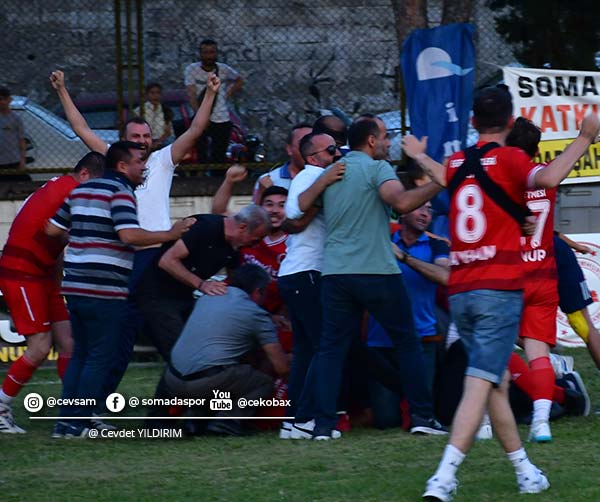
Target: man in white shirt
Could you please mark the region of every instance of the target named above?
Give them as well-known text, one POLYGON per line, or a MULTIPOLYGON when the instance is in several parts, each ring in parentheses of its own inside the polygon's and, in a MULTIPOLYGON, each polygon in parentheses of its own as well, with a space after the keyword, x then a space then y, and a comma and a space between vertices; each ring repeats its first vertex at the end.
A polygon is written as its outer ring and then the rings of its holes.
POLYGON ((201 162, 211 161, 217 163, 224 163, 232 127, 227 100, 241 89, 243 81, 239 73, 226 64, 217 62, 218 54, 217 43, 211 39, 203 39, 199 45, 199 51, 200 61, 187 65, 184 71, 184 80, 190 104, 196 112, 211 75, 217 75, 223 83, 218 93, 211 112, 209 127, 199 140, 199 149, 198 154, 201 162), (212 155, 209 157, 206 145, 206 139, 211 137, 211 147, 212 155))
MULTIPOLYGON (((292 403, 286 411, 286 416, 295 416, 297 403, 304 386, 305 377, 312 358, 318 347, 321 331, 321 302, 320 297, 321 265, 326 231, 324 218, 316 206, 311 207, 305 214, 299 209, 298 196, 312 185, 314 181, 322 175, 325 167, 331 164, 340 153, 335 141, 332 137, 326 134, 315 134, 311 133, 303 136, 299 143, 299 150, 305 161, 304 169, 299 172, 291 182, 285 208, 287 217, 294 226, 296 232, 289 235, 287 243, 287 254, 280 267, 278 283, 281 296, 288 308, 292 324, 293 338, 293 358, 288 384, 288 396, 292 403)), ((291 438, 292 424, 284 421, 280 431, 280 438, 285 439, 291 438)), ((300 417, 299 422, 305 422, 313 417, 300 417)))

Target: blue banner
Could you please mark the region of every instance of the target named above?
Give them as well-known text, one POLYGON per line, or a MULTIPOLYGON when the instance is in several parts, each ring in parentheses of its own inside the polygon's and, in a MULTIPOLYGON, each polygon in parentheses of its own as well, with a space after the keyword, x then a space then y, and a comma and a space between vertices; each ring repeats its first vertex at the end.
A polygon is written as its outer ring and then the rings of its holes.
POLYGON ((461 23, 445 25, 432 29, 414 30, 404 42, 401 57, 401 63, 410 120, 411 133, 417 137, 428 136, 428 155, 440 162, 453 153, 464 148, 473 96, 475 59, 475 50, 473 39, 475 29, 474 25, 461 23))

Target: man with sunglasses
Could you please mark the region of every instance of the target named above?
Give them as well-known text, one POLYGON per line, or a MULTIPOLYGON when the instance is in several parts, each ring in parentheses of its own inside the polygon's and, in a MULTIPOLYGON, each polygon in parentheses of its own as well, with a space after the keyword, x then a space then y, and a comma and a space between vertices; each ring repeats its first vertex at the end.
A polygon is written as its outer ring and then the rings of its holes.
MULTIPOLYGON (((292 366, 288 383, 288 394, 291 404, 286 412, 286 416, 295 416, 297 403, 304 386, 305 376, 313 356, 317 351, 321 330, 320 277, 325 231, 324 217, 316 206, 303 213, 298 206, 298 196, 323 174, 323 168, 333 163, 339 151, 334 138, 326 134, 311 133, 300 139, 299 150, 305 162, 305 168, 292 180, 285 208, 289 230, 297 233, 290 233, 287 242, 287 254, 280 267, 278 281, 280 293, 288 309, 292 324, 293 340, 293 355, 292 366)), ((283 439, 304 437, 301 431, 292 431, 292 423, 283 422, 279 437, 283 439)))

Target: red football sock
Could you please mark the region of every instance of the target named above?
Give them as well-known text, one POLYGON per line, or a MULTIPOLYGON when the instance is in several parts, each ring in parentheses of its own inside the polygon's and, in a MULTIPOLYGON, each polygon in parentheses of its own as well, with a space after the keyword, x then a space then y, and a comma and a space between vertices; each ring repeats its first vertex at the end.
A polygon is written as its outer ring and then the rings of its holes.
POLYGON ((565 392, 564 388, 556 385, 554 387, 553 397, 553 401, 557 402, 559 404, 564 404, 565 400, 565 392))
POLYGON ((529 368, 524 360, 519 356, 513 352, 510 357, 508 365, 508 369, 510 373, 512 378, 520 389, 527 393, 528 393, 526 389, 521 387, 516 381, 523 375, 529 372, 529 368))
POLYGON ((23 355, 15 361, 11 366, 2 386, 2 389, 5 394, 11 397, 15 397, 21 389, 31 378, 38 366, 33 363, 23 355))
MULTIPOLYGON (((532 394, 536 393, 531 389, 535 384, 535 378, 533 379, 529 376, 527 376, 531 371, 523 359, 516 354, 514 352, 511 356, 508 367, 515 384, 531 398, 533 399, 532 394), (520 378, 524 376, 526 378, 520 378)), ((554 384, 554 372, 552 372, 553 391, 552 400, 559 404, 563 404, 565 400, 565 392, 563 388, 554 384)))
POLYGON ((532 360, 529 367, 519 356, 513 353, 509 362, 509 370, 514 381, 518 388, 525 392, 533 401, 540 399, 545 399, 552 400, 555 386, 554 373, 550 361, 548 357, 542 357, 532 360))
POLYGON ((64 380, 64 376, 71 358, 72 354, 70 353, 60 353, 57 360, 56 365, 57 372, 61 380, 64 380))

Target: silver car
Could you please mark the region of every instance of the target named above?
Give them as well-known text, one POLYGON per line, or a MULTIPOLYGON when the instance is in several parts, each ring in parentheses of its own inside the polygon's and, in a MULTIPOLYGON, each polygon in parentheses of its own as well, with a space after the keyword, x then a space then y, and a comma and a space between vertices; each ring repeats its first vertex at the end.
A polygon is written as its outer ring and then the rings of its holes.
MULTIPOLYGON (((13 96, 10 107, 23 121, 25 133, 26 145, 27 168, 49 169, 48 173, 36 173, 31 176, 35 179, 47 179, 52 173, 52 169, 62 168, 71 169, 89 150, 78 137, 66 121, 45 108, 22 96, 13 96)), ((118 132, 113 130, 94 130, 94 132, 108 144, 118 141, 118 132)))

